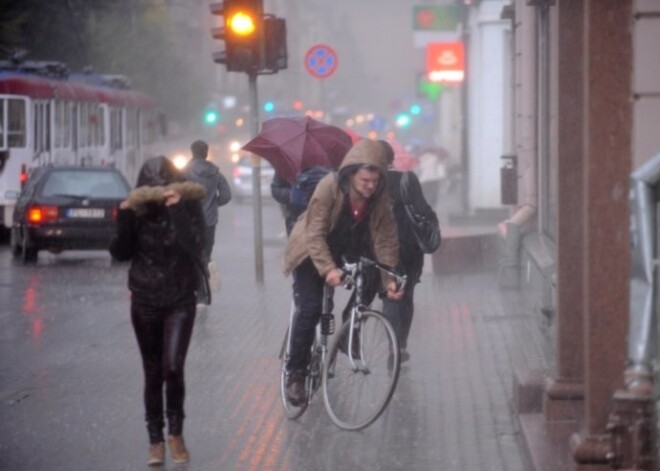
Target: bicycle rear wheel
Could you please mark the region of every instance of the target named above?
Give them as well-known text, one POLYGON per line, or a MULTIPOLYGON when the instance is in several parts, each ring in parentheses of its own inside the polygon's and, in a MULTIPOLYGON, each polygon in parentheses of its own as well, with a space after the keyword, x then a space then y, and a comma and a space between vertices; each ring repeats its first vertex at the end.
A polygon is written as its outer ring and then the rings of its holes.
POLYGON ((363 311, 353 337, 353 341, 352 354, 348 354, 350 327, 350 320, 343 324, 334 339, 323 368, 323 393, 326 410, 335 424, 341 428, 348 430, 358 430, 366 427, 375 421, 386 408, 393 394, 398 380, 400 365, 399 348, 395 333, 390 323, 378 311, 363 311))

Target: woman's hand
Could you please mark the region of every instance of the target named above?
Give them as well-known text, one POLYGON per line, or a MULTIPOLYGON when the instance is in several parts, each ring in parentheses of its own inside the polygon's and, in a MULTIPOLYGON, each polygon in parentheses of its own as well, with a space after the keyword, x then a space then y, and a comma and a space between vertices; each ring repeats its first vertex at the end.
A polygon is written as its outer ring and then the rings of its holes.
POLYGON ((336 287, 340 285, 343 281, 343 272, 338 268, 334 268, 326 273, 325 281, 328 285, 332 287, 336 287))
POLYGON ((119 206, 119 209, 125 210, 126 209, 130 209, 129 201, 126 199, 121 202, 119 206))
POLYGON ((404 293, 402 288, 400 290, 395 281, 391 281, 387 283, 387 290, 386 294, 388 299, 396 301, 402 299, 404 293))
POLYGON ((180 202, 181 198, 181 194, 177 191, 173 189, 168 189, 163 191, 163 195, 165 199, 165 206, 171 206, 176 204, 180 202))

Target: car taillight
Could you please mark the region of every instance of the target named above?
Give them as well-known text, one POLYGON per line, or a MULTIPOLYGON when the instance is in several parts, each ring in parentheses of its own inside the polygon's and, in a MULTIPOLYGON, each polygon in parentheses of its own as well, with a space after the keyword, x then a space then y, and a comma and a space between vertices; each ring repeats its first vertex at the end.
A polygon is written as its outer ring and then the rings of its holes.
POLYGON ((118 211, 118 207, 113 207, 111 211, 111 217, 113 221, 117 221, 118 211))
POLYGON ((28 178, 28 174, 26 165, 22 164, 21 168, 20 177, 20 185, 21 189, 23 189, 26 183, 28 178))
POLYGON ((30 206, 27 211, 27 219, 29 223, 37 224, 54 221, 58 220, 58 207, 54 206, 30 206))

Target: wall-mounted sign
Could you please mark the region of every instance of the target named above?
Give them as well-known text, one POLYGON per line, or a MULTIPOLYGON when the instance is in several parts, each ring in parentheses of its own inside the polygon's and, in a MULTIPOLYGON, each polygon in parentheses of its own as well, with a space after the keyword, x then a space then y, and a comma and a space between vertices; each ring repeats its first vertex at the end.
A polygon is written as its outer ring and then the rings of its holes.
POLYGON ((463 82, 465 73, 465 65, 464 46, 462 42, 443 42, 441 43, 432 43, 427 45, 427 62, 427 68, 426 69, 428 80, 432 82, 463 82))
POLYGON ((416 31, 455 31, 457 27, 460 17, 459 5, 423 5, 423 6, 413 6, 413 29, 416 31))

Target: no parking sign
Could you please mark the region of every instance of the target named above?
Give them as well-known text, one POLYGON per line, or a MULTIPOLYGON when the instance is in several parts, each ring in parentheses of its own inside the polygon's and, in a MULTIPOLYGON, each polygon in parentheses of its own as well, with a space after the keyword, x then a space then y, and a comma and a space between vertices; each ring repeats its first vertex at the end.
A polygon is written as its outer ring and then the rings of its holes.
POLYGON ((335 51, 329 46, 323 44, 319 44, 311 47, 307 52, 304 60, 306 69, 309 74, 316 78, 323 79, 332 75, 335 71, 338 65, 338 57, 335 51))

